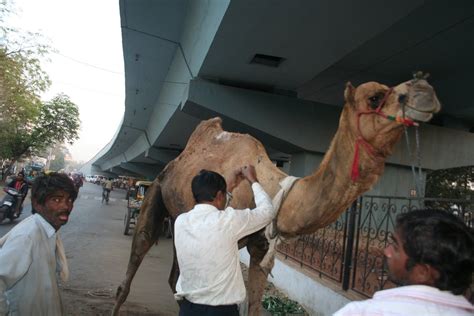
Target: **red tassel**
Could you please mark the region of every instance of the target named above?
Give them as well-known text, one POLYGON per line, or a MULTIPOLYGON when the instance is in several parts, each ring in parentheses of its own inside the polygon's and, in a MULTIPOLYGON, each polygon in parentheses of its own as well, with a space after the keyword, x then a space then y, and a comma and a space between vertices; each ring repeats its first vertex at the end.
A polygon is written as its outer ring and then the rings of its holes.
POLYGON ((353 161, 352 168, 351 176, 352 182, 356 182, 359 177, 359 139, 358 139, 355 144, 354 157, 353 161))

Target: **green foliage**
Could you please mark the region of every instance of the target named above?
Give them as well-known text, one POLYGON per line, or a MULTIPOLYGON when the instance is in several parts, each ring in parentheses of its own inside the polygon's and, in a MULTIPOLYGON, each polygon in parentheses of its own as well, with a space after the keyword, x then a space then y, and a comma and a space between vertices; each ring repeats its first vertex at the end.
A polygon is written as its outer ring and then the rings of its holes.
POLYGON ((28 32, 20 32, 4 25, 5 17, 13 11, 11 2, 7 0, 0 0, 0 34, 2 39, 0 46, 0 159, 9 159, 15 161, 22 157, 37 153, 54 144, 66 142, 71 143, 78 138, 79 122, 79 112, 77 107, 65 94, 60 94, 47 103, 40 100, 40 95, 50 87, 50 80, 41 67, 41 60, 52 50, 40 34, 28 32))
POLYGON ((47 90, 50 85, 50 81, 47 75, 41 68, 41 59, 44 59, 51 50, 45 38, 39 33, 27 32, 21 32, 13 28, 6 26, 5 19, 13 10, 10 1, 0 0, 0 94, 0 102, 1 110, 9 111, 4 113, 10 113, 19 115, 19 119, 30 111, 34 109, 39 102, 39 95, 43 92, 47 90))
POLYGON ((295 301, 291 300, 287 298, 281 298, 276 296, 264 295, 262 302, 262 306, 274 316, 297 315, 307 315, 306 311, 295 301))
POLYGON ((78 138, 78 133, 80 124, 79 115, 79 111, 77 105, 72 102, 66 94, 59 94, 50 101, 43 104, 38 117, 32 129, 30 146, 33 146, 35 151, 41 150, 53 144, 67 142, 71 144, 78 138))
POLYGON ((427 176, 426 192, 426 196, 431 197, 456 199, 464 199, 470 196, 474 198, 473 194, 474 192, 471 188, 471 184, 474 184, 474 167, 463 167, 439 170, 429 172, 427 176))
POLYGON ((38 153, 48 147, 66 142, 72 144, 78 137, 78 133, 80 124, 78 107, 65 94, 60 94, 48 102, 42 103, 37 110, 39 112, 34 117, 30 117, 17 125, 11 124, 8 130, 4 130, 0 139, 0 158, 16 160, 22 157, 38 153))
POLYGON ((462 215, 473 207, 474 191, 474 167, 470 167, 463 167, 433 171, 427 174, 426 195, 427 197, 442 198, 441 200, 428 201, 424 203, 428 207, 451 210, 456 208, 461 216, 462 215), (457 201, 452 201, 454 199, 457 201))

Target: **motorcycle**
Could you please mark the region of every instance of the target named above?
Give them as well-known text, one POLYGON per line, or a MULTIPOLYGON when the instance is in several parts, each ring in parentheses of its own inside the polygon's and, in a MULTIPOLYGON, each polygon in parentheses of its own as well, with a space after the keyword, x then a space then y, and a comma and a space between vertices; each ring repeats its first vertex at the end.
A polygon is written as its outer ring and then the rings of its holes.
POLYGON ((5 187, 3 190, 6 194, 3 199, 0 203, 0 223, 8 217, 11 221, 20 216, 15 216, 17 208, 20 208, 20 212, 17 214, 21 214, 21 201, 22 195, 16 189, 9 187, 5 187))
POLYGON ((73 180, 76 191, 80 192, 79 191, 79 190, 83 185, 83 181, 81 176, 79 175, 73 175, 72 181, 73 180))

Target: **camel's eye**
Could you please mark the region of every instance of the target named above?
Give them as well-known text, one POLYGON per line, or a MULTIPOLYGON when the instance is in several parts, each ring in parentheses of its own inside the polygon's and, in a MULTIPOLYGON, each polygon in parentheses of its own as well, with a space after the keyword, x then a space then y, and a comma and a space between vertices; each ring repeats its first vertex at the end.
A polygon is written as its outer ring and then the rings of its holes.
POLYGON ((376 94, 368 99, 370 107, 373 109, 376 109, 379 105, 380 101, 382 100, 383 96, 382 94, 376 94))

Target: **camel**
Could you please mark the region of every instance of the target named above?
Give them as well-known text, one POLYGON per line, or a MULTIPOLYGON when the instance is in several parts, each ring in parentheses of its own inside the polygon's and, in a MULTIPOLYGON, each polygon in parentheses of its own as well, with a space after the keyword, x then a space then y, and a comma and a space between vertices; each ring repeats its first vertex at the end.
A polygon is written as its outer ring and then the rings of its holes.
MULTIPOLYGON (((371 188, 383 173, 385 161, 402 135, 404 126, 416 125, 416 121, 427 122, 441 107, 434 90, 424 78, 416 78, 391 88, 380 83, 370 82, 354 87, 348 82, 344 91, 345 104, 340 117, 338 129, 319 167, 310 175, 296 181, 282 202, 274 223, 280 237, 292 237, 313 232, 333 222, 357 197, 371 188)), ((274 197, 280 189, 280 182, 288 176, 275 166, 269 158, 262 143, 248 134, 231 133, 223 130, 221 118, 213 118, 200 123, 190 137, 184 151, 163 169, 147 192, 133 237, 131 252, 125 279, 117 289, 115 305, 112 314, 117 315, 130 290, 131 281, 148 250, 157 241, 163 220, 169 214, 174 219, 181 213, 192 209, 195 203, 191 191, 191 179, 202 169, 213 170, 223 175, 227 181, 238 167, 249 165, 255 166, 259 181, 268 194, 274 197)), ((268 249, 269 243, 261 231, 239 240, 239 248, 247 246, 250 256, 248 289, 248 311, 250 315, 259 315, 262 295, 269 271, 261 268, 260 264, 268 249)), ((242 181, 233 191, 232 207, 240 209, 254 206, 251 188, 247 181, 242 181)), ((173 266, 169 278, 169 283, 174 293, 179 271, 175 253, 173 266)))

